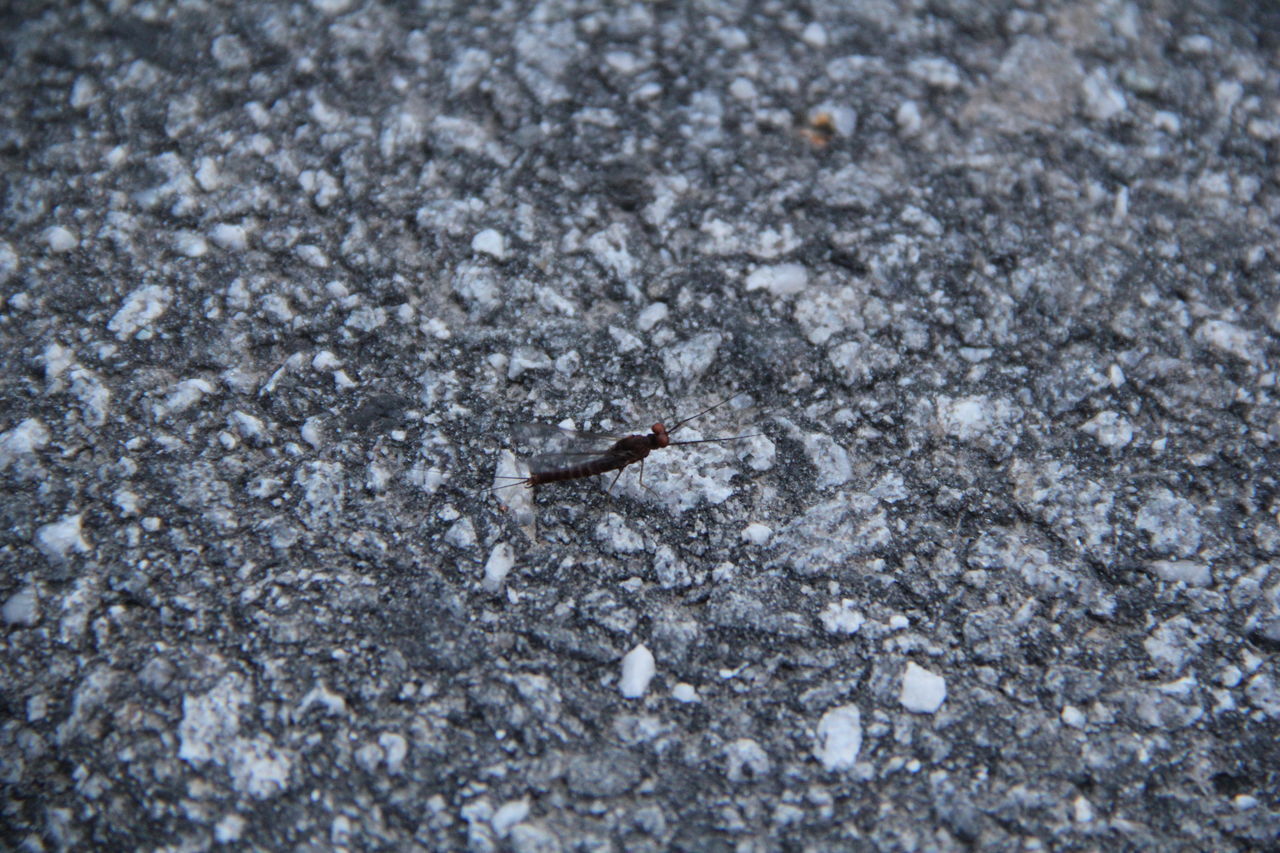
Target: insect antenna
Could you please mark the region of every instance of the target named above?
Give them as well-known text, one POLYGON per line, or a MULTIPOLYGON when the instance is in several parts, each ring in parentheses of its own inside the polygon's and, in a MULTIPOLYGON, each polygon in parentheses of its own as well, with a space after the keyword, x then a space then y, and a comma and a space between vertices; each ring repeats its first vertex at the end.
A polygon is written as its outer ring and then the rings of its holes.
MULTIPOLYGON (((747 393, 748 392, 739 392, 711 406, 696 414, 679 421, 673 426, 665 430, 669 435, 685 424, 747 393)), ((683 443, 695 443, 693 442, 680 442, 683 443)))
POLYGON ((676 442, 669 442, 669 446, 688 445, 702 443, 726 442, 745 439, 764 435, 764 433, 755 433, 731 437, 702 439, 676 442))

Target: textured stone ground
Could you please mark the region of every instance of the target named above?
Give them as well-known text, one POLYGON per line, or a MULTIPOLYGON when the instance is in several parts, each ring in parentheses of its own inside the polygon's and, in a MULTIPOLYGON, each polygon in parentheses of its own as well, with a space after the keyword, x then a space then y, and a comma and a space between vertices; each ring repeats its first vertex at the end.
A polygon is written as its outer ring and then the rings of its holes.
POLYGON ((11 4, 0 20, 0 604, 0 829, 15 849, 515 849, 1258 849, 1280 833, 1280 546, 1278 466, 1280 22, 1272 4, 930 2, 823 4, 375 4, 347 0, 223 5, 195 3, 11 4), (509 437, 524 420, 624 433, 693 412, 743 391, 676 437, 764 436, 660 450, 606 495, 604 480, 485 493, 517 468, 509 437))

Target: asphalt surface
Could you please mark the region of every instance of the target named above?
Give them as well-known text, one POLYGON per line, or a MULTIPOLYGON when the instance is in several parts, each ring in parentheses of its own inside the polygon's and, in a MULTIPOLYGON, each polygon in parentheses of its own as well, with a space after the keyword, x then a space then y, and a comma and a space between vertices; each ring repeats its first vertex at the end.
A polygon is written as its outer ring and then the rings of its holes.
POLYGON ((321 0, 309 3, 9 4, 0 16, 0 832, 4 849, 932 850, 1273 849, 1280 830, 1280 392, 1280 181, 1280 13, 1274 3, 859 3, 838 11, 803 4, 387 4, 321 0), (721 402, 671 434, 671 440, 738 439, 659 448, 620 475, 520 488, 555 427, 647 435, 721 402))

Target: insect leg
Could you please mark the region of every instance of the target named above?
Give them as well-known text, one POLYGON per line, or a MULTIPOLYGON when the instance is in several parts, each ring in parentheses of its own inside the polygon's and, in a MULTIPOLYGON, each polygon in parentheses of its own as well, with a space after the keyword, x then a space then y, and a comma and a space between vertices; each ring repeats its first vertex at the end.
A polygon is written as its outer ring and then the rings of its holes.
POLYGON ((613 487, 621 475, 624 468, 619 468, 617 473, 611 482, 609 487, 606 493, 611 493, 613 487))
POLYGON ((641 487, 652 493, 656 494, 653 489, 644 484, 643 479, 644 467, 645 459, 640 459, 639 482, 641 487))
POLYGON ((529 478, 506 477, 499 474, 500 479, 508 479, 515 480, 515 482, 507 483, 501 486, 486 488, 481 490, 480 494, 490 493, 505 489, 523 485, 530 486, 529 478))

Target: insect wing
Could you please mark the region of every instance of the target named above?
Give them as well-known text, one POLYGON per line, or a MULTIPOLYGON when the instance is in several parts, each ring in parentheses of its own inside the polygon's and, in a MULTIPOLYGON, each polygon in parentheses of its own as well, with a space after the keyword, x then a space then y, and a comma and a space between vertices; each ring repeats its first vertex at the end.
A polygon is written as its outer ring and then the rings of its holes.
POLYGON ((619 440, 619 436, 566 429, 550 425, 537 423, 524 423, 516 426, 512 432, 517 446, 531 453, 526 460, 529 469, 533 474, 573 466, 605 454, 611 446, 619 440))

